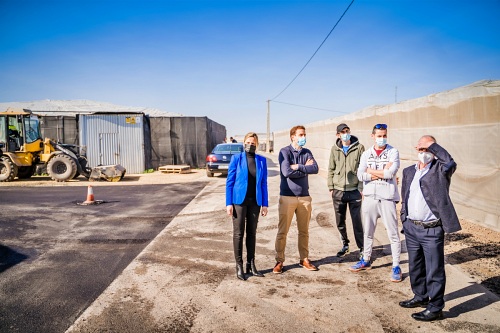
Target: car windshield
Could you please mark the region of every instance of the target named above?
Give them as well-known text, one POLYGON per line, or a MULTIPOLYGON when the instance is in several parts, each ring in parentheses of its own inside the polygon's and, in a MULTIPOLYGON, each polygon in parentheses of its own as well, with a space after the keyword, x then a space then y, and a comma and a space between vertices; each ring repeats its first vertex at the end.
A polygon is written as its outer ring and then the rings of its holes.
POLYGON ((243 145, 239 144, 221 144, 219 145, 218 145, 214 148, 213 153, 233 153, 242 152, 243 150, 243 145))

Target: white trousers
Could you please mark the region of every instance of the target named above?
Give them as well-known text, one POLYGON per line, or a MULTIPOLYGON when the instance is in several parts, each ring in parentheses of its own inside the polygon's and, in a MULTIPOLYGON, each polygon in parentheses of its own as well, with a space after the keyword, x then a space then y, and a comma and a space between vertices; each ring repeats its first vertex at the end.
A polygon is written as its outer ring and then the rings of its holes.
POLYGON ((376 200, 370 197, 364 197, 362 207, 364 234, 364 249, 363 256, 365 261, 369 261, 371 257, 373 244, 373 238, 376 228, 378 218, 382 218, 384 224, 390 241, 393 260, 393 266, 399 266, 401 250, 401 246, 398 228, 398 223, 396 209, 396 204, 394 201, 380 200, 376 200))

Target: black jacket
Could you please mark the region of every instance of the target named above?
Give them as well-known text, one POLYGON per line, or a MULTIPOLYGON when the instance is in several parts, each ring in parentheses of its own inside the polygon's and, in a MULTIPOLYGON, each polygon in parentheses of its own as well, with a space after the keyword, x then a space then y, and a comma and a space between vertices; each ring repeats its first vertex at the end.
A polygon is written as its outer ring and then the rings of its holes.
MULTIPOLYGON (((428 151, 435 155, 436 159, 432 160, 429 170, 420 180, 420 186, 424 197, 430 209, 434 215, 442 221, 444 232, 449 233, 459 231, 461 228, 457 215, 449 195, 449 188, 451 181, 451 177, 455 171, 457 166, 450 154, 446 150, 436 143, 429 146, 428 151)), ((407 213, 408 209, 407 205, 409 196, 410 186, 416 172, 415 165, 411 165, 403 170, 401 220, 404 224, 407 218, 407 213)))

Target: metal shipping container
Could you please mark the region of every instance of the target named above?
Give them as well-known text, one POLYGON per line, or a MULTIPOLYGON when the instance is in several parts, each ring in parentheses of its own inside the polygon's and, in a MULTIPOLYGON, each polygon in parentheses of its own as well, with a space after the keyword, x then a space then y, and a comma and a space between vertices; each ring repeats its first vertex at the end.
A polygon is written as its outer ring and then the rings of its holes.
POLYGON ((79 125, 80 129, 80 145, 86 147, 87 151, 87 157, 90 168, 101 165, 119 164, 126 168, 127 173, 143 173, 145 169, 144 136, 144 114, 93 114, 91 115, 80 115, 79 125))

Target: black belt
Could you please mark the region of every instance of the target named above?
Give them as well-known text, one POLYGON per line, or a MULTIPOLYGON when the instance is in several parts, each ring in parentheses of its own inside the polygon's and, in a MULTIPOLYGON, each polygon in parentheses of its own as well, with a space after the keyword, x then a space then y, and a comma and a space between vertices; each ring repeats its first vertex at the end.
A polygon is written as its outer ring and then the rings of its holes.
POLYGON ((440 226, 442 225, 442 221, 439 219, 428 221, 422 221, 409 219, 413 224, 424 227, 425 228, 431 228, 435 227, 440 226))

